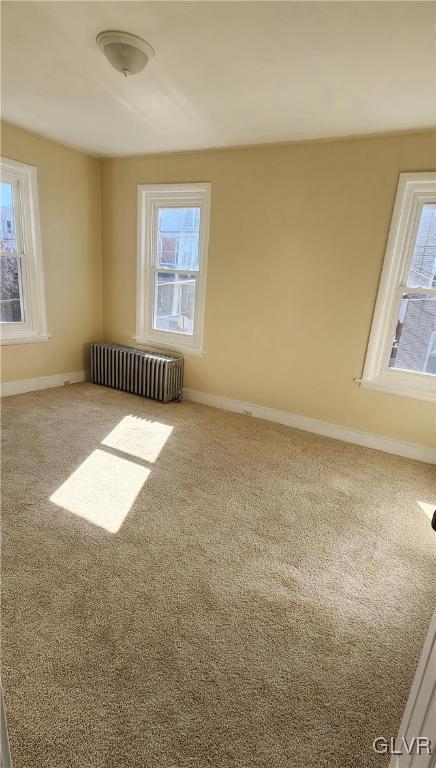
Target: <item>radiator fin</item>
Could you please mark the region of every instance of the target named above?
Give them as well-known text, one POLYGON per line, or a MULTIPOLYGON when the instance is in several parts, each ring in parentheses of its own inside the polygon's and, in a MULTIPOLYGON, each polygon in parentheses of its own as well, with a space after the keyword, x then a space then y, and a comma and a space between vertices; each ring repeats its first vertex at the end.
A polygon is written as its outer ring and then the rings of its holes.
POLYGON ((108 343, 93 343, 91 347, 91 381, 96 384, 101 384, 165 402, 175 399, 180 399, 182 394, 183 372, 183 359, 178 357, 120 346, 108 343))

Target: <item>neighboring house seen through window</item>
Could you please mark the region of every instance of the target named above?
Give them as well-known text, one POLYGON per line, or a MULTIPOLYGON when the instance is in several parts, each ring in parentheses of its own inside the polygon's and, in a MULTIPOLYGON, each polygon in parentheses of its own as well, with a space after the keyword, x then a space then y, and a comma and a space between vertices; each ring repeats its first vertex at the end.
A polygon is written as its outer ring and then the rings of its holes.
POLYGON ((138 191, 138 214, 139 220, 137 322, 137 332, 135 340, 142 343, 188 352, 198 353, 202 351, 203 324, 205 296, 210 188, 208 184, 191 184, 185 185, 139 186, 138 191))
POLYGON ((40 236, 36 168, 3 158, 0 162, 1 177, 0 190, 0 305, 1 343, 6 344, 47 340, 45 312, 45 303, 40 236))
POLYGON ((436 173, 404 173, 400 178, 387 248, 362 382, 362 385, 421 399, 433 399, 436 393, 436 206, 436 173))

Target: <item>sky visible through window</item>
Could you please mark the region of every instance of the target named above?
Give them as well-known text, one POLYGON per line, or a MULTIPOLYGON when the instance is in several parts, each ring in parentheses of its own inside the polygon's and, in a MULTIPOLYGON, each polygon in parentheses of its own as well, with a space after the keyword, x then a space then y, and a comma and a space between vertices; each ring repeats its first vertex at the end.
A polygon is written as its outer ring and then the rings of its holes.
POLYGON ((4 182, 1 183, 0 198, 0 203, 1 207, 12 207, 12 185, 4 182))

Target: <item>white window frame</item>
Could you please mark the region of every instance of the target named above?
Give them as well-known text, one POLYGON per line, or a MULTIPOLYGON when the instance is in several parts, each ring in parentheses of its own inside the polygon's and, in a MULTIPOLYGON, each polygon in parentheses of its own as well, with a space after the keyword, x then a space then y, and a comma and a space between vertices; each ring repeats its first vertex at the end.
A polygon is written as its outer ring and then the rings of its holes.
MULTIPOLYGON (((136 334, 133 338, 136 343, 197 355, 203 354, 203 339, 207 270, 210 204, 210 183, 188 183, 185 184, 138 185, 138 234, 136 334), (173 206, 178 207, 200 207, 199 260, 199 269, 197 275, 194 312, 194 327, 192 336, 181 332, 156 330, 153 326, 154 298, 154 273, 157 267, 157 256, 155 252, 156 236, 156 208, 173 206)), ((168 271, 189 274, 189 270, 168 269, 168 271)))
POLYGON ((17 249, 16 253, 7 253, 8 256, 21 258, 22 290, 22 304, 24 308, 24 322, 0 323, 0 341, 1 345, 48 341, 46 318, 46 311, 42 251, 40 228, 37 177, 37 169, 32 166, 2 157, 0 161, 0 170, 1 182, 12 183, 14 191, 14 209, 17 249))
POLYGON ((426 173, 402 173, 400 176, 383 267, 361 383, 362 387, 374 389, 423 400, 434 401, 436 393, 436 377, 432 374, 389 368, 389 363, 402 294, 413 293, 425 295, 436 294, 435 289, 406 287, 406 283, 411 265, 423 206, 427 203, 436 203, 436 173, 432 172, 426 173))

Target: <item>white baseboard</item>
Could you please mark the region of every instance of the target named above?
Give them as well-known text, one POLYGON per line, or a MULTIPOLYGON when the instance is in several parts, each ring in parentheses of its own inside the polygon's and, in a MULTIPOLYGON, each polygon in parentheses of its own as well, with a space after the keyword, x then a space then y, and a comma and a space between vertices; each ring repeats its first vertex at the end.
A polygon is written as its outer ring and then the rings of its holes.
MULTIPOLYGON (((188 388, 183 388, 183 395, 186 400, 237 413, 243 414, 332 438, 416 460, 436 465, 436 451, 431 448, 349 428, 318 420, 312 418, 246 402, 232 399, 188 388)), ((87 377, 87 371, 75 371, 38 378, 1 383, 1 396, 3 397, 85 381, 87 377)))
POLYGON ((232 399, 187 388, 183 388, 183 395, 186 400, 203 404, 233 412, 252 416, 328 437, 420 461, 436 465, 436 451, 431 448, 369 433, 355 430, 345 427, 299 415, 277 410, 267 407, 232 399))
POLYGON ((76 383, 86 381, 86 371, 71 372, 56 374, 49 376, 37 378, 7 382, 1 383, 1 396, 3 397, 39 390, 61 386, 68 384, 76 383))

